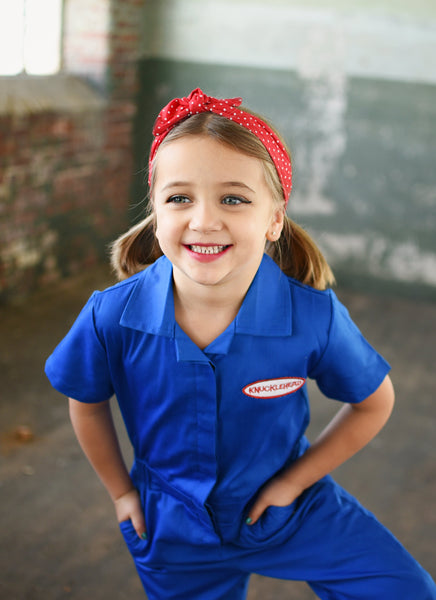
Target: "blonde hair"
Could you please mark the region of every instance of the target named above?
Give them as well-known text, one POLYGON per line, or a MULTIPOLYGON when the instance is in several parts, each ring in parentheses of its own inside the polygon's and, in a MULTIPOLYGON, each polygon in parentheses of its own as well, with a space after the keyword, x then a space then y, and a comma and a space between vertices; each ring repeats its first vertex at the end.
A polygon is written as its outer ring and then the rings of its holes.
MULTIPOLYGON (((162 143, 161 147, 187 135, 197 135, 209 136, 247 155, 261 160, 264 168, 265 179, 275 203, 284 208, 283 190, 274 163, 264 145, 251 131, 224 117, 211 113, 200 113, 189 117, 175 126, 168 134, 162 143)), ((328 264, 318 247, 307 232, 285 215, 283 228, 280 238, 275 242, 267 242, 266 253, 272 257, 285 274, 317 289, 324 289, 334 283, 334 277, 328 264)), ((111 264, 119 279, 124 279, 137 273, 156 260, 163 254, 155 235, 155 218, 152 209, 152 202, 149 202, 149 215, 118 238, 111 246, 111 264)), ((153 195, 159 152, 158 150, 151 168, 150 189, 150 199, 153 195)))

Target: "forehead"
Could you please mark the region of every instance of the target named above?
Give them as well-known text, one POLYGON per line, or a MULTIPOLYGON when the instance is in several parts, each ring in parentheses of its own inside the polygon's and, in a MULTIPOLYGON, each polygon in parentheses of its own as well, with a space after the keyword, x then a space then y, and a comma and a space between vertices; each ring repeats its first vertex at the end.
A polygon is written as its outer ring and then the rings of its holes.
POLYGON ((220 182, 220 180, 238 180, 243 179, 260 186, 265 185, 263 165, 261 160, 246 154, 208 136, 186 136, 162 145, 157 152, 154 167, 156 185, 162 184, 167 178, 185 180, 186 178, 198 181, 220 182))

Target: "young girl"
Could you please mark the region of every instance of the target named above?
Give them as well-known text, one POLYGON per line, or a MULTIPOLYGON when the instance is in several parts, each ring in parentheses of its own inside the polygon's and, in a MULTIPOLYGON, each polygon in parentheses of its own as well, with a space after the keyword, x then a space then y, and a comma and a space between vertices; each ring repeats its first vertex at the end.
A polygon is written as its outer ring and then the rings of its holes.
POLYGON ((394 396, 386 361, 366 342, 328 286, 334 281, 331 271, 311 238, 284 214, 291 189, 291 161, 283 142, 265 121, 239 107, 241 99, 217 100, 196 89, 187 98, 175 99, 160 112, 155 125, 149 165, 151 215, 120 238, 113 246, 113 265, 123 281, 105 291, 93 294, 68 334, 47 361, 46 372, 54 387, 70 398, 70 414, 79 442, 112 498, 120 526, 150 600, 244 599, 250 574, 306 581, 321 599, 435 600, 436 588, 430 577, 379 522, 327 475, 374 438, 391 414, 394 396), (324 394, 345 404, 311 447, 304 434, 309 421, 306 378, 314 378, 324 394), (108 402, 115 393, 136 455, 132 471, 128 473, 119 449, 108 402))

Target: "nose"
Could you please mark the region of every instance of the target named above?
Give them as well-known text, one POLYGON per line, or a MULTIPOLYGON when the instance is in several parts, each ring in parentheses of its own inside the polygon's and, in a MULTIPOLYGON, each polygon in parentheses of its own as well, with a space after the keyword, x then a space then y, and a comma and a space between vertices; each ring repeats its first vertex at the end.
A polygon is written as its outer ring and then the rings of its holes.
POLYGON ((212 202, 204 201, 198 201, 193 208, 191 214, 191 218, 189 226, 192 231, 196 231, 200 233, 207 233, 222 230, 222 222, 219 213, 219 208, 215 206, 212 202))

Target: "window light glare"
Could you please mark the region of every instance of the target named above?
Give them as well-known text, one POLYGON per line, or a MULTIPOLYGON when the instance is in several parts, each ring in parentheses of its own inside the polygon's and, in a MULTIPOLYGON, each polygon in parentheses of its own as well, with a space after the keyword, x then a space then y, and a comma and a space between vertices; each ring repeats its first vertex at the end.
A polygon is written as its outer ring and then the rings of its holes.
POLYGON ((61 0, 26 0, 26 9, 25 48, 24 56, 25 70, 31 74, 52 74, 58 71, 60 66, 60 44, 61 4, 61 0))
POLYGON ((34 75, 46 75, 56 73, 60 68, 61 28, 62 18, 62 0, 0 0, 0 75, 12 75, 24 72, 34 75))
POLYGON ((0 0, 0 74, 7 75, 15 75, 21 72, 23 68, 23 51, 24 29, 24 0, 0 0))

